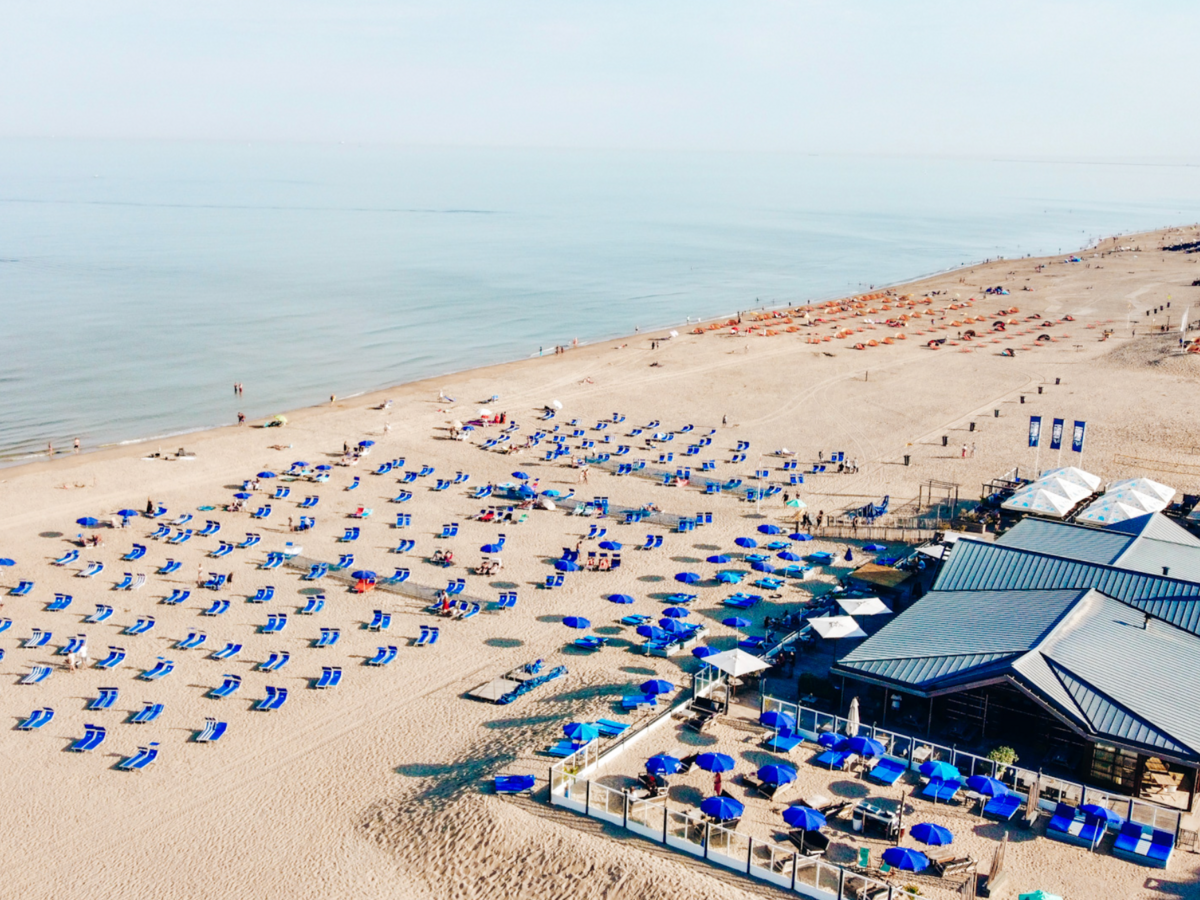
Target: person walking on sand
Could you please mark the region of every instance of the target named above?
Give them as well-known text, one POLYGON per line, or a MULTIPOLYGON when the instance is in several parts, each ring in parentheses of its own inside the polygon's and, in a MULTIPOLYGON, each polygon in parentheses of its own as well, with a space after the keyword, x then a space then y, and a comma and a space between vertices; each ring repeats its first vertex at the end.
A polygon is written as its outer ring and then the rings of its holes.
POLYGON ((975 455, 976 445, 973 441, 970 447, 970 458, 974 458, 975 455))
POLYGON ((203 574, 203 568, 202 563, 198 563, 197 570, 197 587, 203 587, 204 583, 203 574))
POLYGON ((968 446, 964 443, 961 450, 961 458, 965 459, 967 455, 968 446))

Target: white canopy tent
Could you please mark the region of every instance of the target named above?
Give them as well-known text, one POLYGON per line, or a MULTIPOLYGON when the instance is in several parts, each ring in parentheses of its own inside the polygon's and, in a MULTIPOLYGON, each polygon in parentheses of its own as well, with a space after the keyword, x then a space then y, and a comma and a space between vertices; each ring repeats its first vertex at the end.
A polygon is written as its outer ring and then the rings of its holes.
POLYGON ((826 616, 810 619, 809 623, 816 632, 826 639, 855 638, 864 638, 868 636, 862 629, 854 618, 848 615, 840 616, 826 616))
POLYGON ((1055 468, 1042 473, 1041 479, 1056 478, 1077 484, 1088 489, 1089 493, 1096 491, 1102 482, 1100 477, 1074 466, 1055 468))
POLYGON ((1171 502, 1175 494, 1175 489, 1147 478, 1135 478, 1115 482, 1109 485, 1106 490, 1106 494, 1122 492, 1130 490, 1155 499, 1161 501, 1162 505, 1159 509, 1163 508, 1171 502))
POLYGON ((768 668, 771 664, 740 649, 734 649, 711 655, 704 658, 703 662, 733 677, 739 677, 746 674, 768 668))
POLYGON ((1151 512, 1156 512, 1165 507, 1165 503, 1136 491, 1108 492, 1086 508, 1076 517, 1077 521, 1094 522, 1100 524, 1107 525, 1139 517, 1151 512))
POLYGON ((1065 497, 1074 505, 1089 497, 1093 492, 1084 486, 1057 476, 1045 476, 1029 487, 1033 489, 1044 490, 1065 497))
POLYGON ((1037 513, 1058 518, 1063 518, 1075 506, 1075 502, 1060 494, 1034 487, 1029 487, 1016 493, 1002 504, 1002 509, 1024 512, 1037 513))
POLYGON ((839 597, 837 603, 849 615, 868 615, 889 614, 893 611, 877 596, 870 596, 866 597, 839 597))

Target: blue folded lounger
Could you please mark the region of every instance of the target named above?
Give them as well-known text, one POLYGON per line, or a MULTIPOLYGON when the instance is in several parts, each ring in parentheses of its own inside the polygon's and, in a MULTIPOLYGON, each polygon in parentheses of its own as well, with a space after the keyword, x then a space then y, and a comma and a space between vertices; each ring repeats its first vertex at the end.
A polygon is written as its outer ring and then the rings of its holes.
POLYGON ((892 785, 907 769, 904 763, 885 757, 879 759, 867 774, 868 778, 885 785, 892 785))
POLYGON ((531 790, 535 785, 537 778, 533 775, 516 775, 512 776, 496 776, 494 781, 496 793, 518 793, 531 790))

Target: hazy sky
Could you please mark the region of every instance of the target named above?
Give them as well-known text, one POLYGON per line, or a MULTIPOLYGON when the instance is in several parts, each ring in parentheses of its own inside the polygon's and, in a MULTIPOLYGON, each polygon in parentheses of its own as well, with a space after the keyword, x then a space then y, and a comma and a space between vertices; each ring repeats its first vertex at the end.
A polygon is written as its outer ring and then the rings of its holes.
POLYGON ((203 0, 0 0, 0 135, 374 141, 426 144, 894 152, 1083 157, 1200 157, 1200 116, 1195 113, 1195 41, 1200 32, 1200 1, 1145 3, 927 0, 753 2, 749 0, 559 0, 555 2, 354 0, 203 0))

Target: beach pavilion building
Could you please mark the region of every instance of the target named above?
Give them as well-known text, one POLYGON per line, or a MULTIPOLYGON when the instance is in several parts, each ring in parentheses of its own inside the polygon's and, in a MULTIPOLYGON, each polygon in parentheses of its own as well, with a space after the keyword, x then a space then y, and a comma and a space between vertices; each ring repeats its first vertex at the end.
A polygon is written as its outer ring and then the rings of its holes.
POLYGON ((931 591, 834 665, 831 672, 844 678, 843 698, 860 693, 887 721, 878 724, 927 733, 932 729, 982 753, 1001 744, 1017 748, 1023 765, 1192 811, 1200 762, 1200 540, 1167 518, 1153 513, 1100 528, 1027 517, 993 543, 963 535, 940 566, 931 591))

